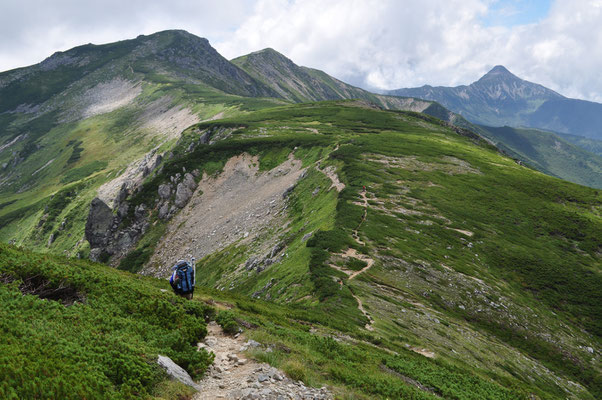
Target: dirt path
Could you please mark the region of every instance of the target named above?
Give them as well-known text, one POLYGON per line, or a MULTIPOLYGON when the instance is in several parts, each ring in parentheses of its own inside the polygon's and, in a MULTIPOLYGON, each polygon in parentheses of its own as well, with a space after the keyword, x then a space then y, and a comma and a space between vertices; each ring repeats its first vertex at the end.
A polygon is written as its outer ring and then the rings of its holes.
MULTIPOLYGON (((352 273, 349 276, 349 280, 353 279, 360 274, 366 271, 372 267, 374 263, 373 259, 365 255, 357 253, 356 249, 348 249, 345 255, 348 257, 352 257, 360 260, 366 262, 367 266, 360 270, 352 273)), ((361 192, 362 201, 362 205, 364 208, 364 213, 362 219, 357 227, 353 232, 354 241, 363 246, 366 244, 359 238, 359 229, 366 219, 367 215, 368 200, 366 196, 366 192, 365 190, 361 192)))
MULTIPOLYGON (((352 271, 334 264, 330 264, 331 267, 347 275, 349 281, 355 278, 362 273, 370 269, 374 264, 374 259, 366 255, 358 253, 356 249, 350 248, 343 253, 339 254, 340 257, 345 258, 354 258, 362 261, 366 263, 366 266, 360 270, 356 271, 352 271)), ((356 242, 361 245, 365 245, 365 243, 359 239, 359 229, 366 219, 367 215, 368 200, 366 196, 366 191, 361 191, 362 202, 358 204, 364 207, 364 213, 362 219, 357 227, 353 232, 353 237, 356 242)), ((363 315, 367 317, 369 321, 364 327, 368 330, 373 331, 373 319, 364 308, 361 299, 353 293, 353 296, 358 304, 358 308, 363 315)))
MULTIPOLYGON (((367 263, 366 267, 365 267, 358 271, 353 272, 349 277, 349 280, 351 280, 358 276, 360 274, 366 271, 372 267, 374 263, 373 259, 361 254, 357 253, 354 257, 367 263)), ((349 250, 353 250, 355 249, 351 249, 349 250)))
POLYGON ((242 335, 236 338, 224 334, 221 328, 214 321, 207 325, 208 334, 204 341, 198 345, 216 354, 214 364, 200 382, 202 390, 194 396, 192 400, 235 399, 332 399, 333 397, 326 388, 319 389, 307 387, 301 382, 289 379, 283 372, 264 363, 258 363, 252 360, 248 360, 240 351, 248 348, 259 347, 259 343, 251 341, 246 342, 242 335))
POLYGON ((365 244, 359 237, 359 229, 365 220, 366 220, 367 214, 368 199, 367 199, 365 190, 361 192, 362 202, 363 203, 354 203, 360 205, 365 208, 364 209, 364 213, 362 219, 357 227, 353 232, 353 237, 356 241, 360 245, 364 246, 365 244))
POLYGON ((331 267, 336 269, 348 275, 348 279, 351 280, 358 276, 360 274, 366 271, 372 267, 374 263, 373 259, 365 255, 358 253, 354 248, 350 248, 345 251, 347 252, 338 255, 344 258, 354 258, 363 261, 367 264, 365 267, 358 271, 354 271, 338 266, 334 264, 330 264, 331 267))
POLYGON ((374 322, 372 317, 368 314, 366 310, 364 309, 363 304, 360 298, 354 294, 353 295, 354 299, 358 302, 358 309, 362 312, 364 316, 368 318, 369 322, 365 325, 365 329, 370 330, 368 331, 373 331, 374 329, 372 326, 373 322, 374 322))

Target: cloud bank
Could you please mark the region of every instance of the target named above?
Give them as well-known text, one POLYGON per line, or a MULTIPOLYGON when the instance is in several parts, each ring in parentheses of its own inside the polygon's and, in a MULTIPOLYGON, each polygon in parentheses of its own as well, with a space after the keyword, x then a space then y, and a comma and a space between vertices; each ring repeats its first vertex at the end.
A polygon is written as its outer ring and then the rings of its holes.
POLYGON ((451 86, 473 82, 495 65, 502 64, 520 77, 545 85, 567 96, 602 101, 602 20, 602 0, 554 0, 545 15, 519 24, 492 25, 491 21, 505 21, 492 14, 501 10, 520 10, 529 0, 404 0, 277 0, 165 1, 151 0, 81 2, 72 0, 38 1, 4 0, 0 17, 0 70, 37 62, 54 52, 88 42, 103 43, 176 27, 207 38, 228 59, 267 47, 278 50, 299 64, 321 69, 342 80, 368 89, 379 90, 418 86, 425 84, 451 86))
MULTIPOLYGON (((602 44, 602 0, 567 0, 554 2, 543 20, 516 26, 486 26, 484 20, 489 16, 497 2, 481 0, 432 0, 410 1, 382 0, 333 0, 326 2, 319 0, 294 1, 278 0, 259 0, 252 13, 232 35, 216 45, 221 52, 230 57, 266 47, 272 47, 284 53, 298 63, 322 69, 344 81, 370 89, 391 89, 429 84, 451 86, 472 83, 498 63, 504 65, 518 76, 544 85, 569 96, 602 101, 602 44)), ((515 1, 514 8, 520 8, 520 2, 515 1)))

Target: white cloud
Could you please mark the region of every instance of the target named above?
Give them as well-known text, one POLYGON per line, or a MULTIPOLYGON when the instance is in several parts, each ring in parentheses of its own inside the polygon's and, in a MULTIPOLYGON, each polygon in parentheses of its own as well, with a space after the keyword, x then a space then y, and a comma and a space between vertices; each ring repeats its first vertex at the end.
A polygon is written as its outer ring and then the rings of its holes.
POLYGON ((602 0, 555 1, 546 18, 532 24, 512 27, 486 27, 483 22, 493 2, 488 0, 425 0, 421 1, 369 0, 361 1, 339 0, 324 1, 318 0, 258 0, 252 13, 232 35, 216 44, 217 49, 229 58, 271 46, 300 64, 322 69, 340 79, 363 87, 375 89, 389 89, 424 85, 455 85, 471 83, 496 64, 503 64, 518 76, 543 84, 564 94, 598 101, 602 100, 602 30, 602 0))
MULTIPOLYGON (((285 54, 299 64, 321 69, 340 79, 359 86, 375 89, 389 89, 424 85, 452 85, 467 84, 477 79, 494 65, 503 64, 518 76, 539 83, 570 96, 602 101, 602 21, 602 0, 558 0, 553 3, 547 16, 528 25, 504 26, 487 26, 484 21, 493 13, 501 13, 498 0, 223 0, 219 1, 161 0, 107 0, 99 1, 63 0, 3 0, 0 15, 0 71, 37 62, 55 52, 88 42, 101 43, 124 39, 165 29, 180 28, 206 38, 228 59, 270 46, 285 54)), ((520 7, 520 2, 512 1, 513 8, 520 7)))
POLYGON ((254 3, 244 0, 200 0, 194 1, 182 0, 91 0, 1 0, 0 13, 0 71, 36 63, 49 56, 56 51, 62 51, 82 44, 91 43, 98 44, 133 38, 141 34, 148 34, 167 29, 183 29, 214 41, 220 40, 239 26, 252 9, 254 3))

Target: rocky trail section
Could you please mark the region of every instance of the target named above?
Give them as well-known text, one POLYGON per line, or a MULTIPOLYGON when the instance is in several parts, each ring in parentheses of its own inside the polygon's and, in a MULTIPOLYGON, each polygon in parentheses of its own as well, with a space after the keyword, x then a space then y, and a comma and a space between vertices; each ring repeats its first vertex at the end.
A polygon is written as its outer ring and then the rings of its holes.
POLYGON ((318 389, 305 386, 303 382, 291 380, 283 372, 264 363, 258 363, 245 357, 241 352, 261 345, 257 342, 250 340, 246 342, 242 335, 235 337, 225 335, 222 330, 214 321, 207 325, 208 333, 203 343, 199 343, 199 347, 216 354, 213 366, 207 371, 206 376, 198 383, 202 390, 194 396, 192 400, 235 399, 267 399, 280 400, 333 399, 332 395, 325 387, 318 389))
MULTIPOLYGON (((332 182, 332 184, 329 189, 333 187, 338 191, 336 192, 340 192, 345 188, 345 184, 340 181, 337 174, 334 166, 329 166, 321 170, 332 182)), ((334 149, 336 150, 338 147, 334 149)))

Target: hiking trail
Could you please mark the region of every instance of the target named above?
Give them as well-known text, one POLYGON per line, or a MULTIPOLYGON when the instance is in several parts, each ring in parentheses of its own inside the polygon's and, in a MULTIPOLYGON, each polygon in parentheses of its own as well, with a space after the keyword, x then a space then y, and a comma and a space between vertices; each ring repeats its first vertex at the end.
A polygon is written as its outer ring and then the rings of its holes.
POLYGON ((364 308, 361 300, 359 297, 352 293, 353 298, 358 302, 358 308, 366 318, 368 318, 369 322, 365 324, 365 329, 370 330, 368 331, 372 331, 375 329, 372 327, 373 321, 374 323, 373 319, 364 308))
MULTIPOLYGON (((359 253, 354 248, 349 248, 343 253, 338 255, 344 258, 354 258, 362 261, 366 263, 367 266, 357 271, 351 271, 331 264, 332 267, 348 275, 348 279, 351 280, 371 268, 374 264, 374 259, 366 255, 359 253)), ((359 229, 366 219, 367 215, 368 201, 365 190, 361 191, 362 203, 356 202, 353 203, 364 207, 364 213, 360 222, 352 234, 355 241, 360 245, 365 246, 365 243, 359 237, 359 229)))
POLYGON ((357 243, 363 246, 365 245, 365 241, 364 243, 359 237, 359 229, 363 223, 366 219, 367 215, 368 200, 366 196, 366 191, 364 190, 361 192, 362 202, 354 202, 354 204, 362 206, 364 209, 364 213, 360 222, 356 228, 353 232, 353 237, 357 243))
MULTIPOLYGON (((295 381, 287 377, 282 371, 264 363, 259 363, 244 356, 243 351, 255 348, 259 349, 263 345, 251 340, 245 341, 243 334, 236 337, 226 335, 220 326, 212 321, 207 326, 208 333, 203 342, 198 346, 214 353, 215 357, 214 363, 206 373, 204 378, 198 382, 203 390, 194 395, 193 400, 228 399, 267 399, 271 400, 292 399, 298 400, 315 399, 333 399, 332 395, 325 386, 319 389, 307 387, 300 381, 295 381)), ((265 351, 270 351, 270 347, 265 351)))
MULTIPOLYGON (((345 252, 337 255, 344 259, 353 258, 365 262, 366 266, 360 270, 354 271, 348 269, 337 265, 333 263, 330 264, 331 267, 347 275, 350 282, 352 280, 362 273, 370 269, 374 264, 374 259, 366 255, 357 252, 357 250, 353 248, 348 248, 345 252)), ((362 202, 355 202, 353 203, 364 207, 364 213, 360 222, 357 227, 353 232, 352 235, 355 241, 360 245, 365 246, 365 244, 359 237, 359 229, 366 219, 367 215, 368 200, 365 189, 361 192, 362 202)), ((357 301, 360 312, 367 318, 369 322, 365 324, 365 329, 372 331, 374 330, 372 325, 374 321, 370 314, 366 311, 360 298, 352 293, 353 297, 357 301)), ((342 285, 342 281, 340 281, 341 287, 342 285)))

